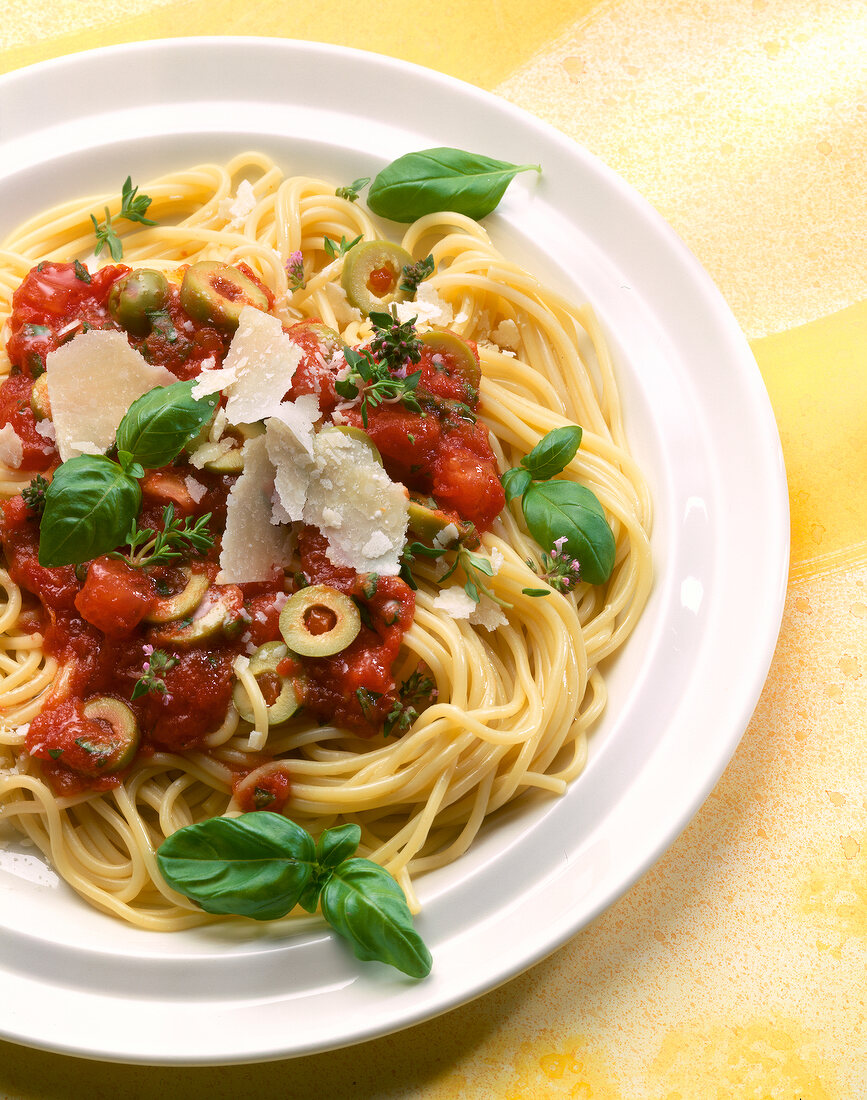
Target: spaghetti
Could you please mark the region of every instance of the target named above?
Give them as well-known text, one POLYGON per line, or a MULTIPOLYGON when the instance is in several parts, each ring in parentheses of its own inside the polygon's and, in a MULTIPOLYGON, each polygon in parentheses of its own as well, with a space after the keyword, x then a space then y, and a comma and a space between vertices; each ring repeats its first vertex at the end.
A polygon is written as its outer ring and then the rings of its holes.
MULTIPOLYGON (((585 766, 588 732, 604 710, 607 689, 599 665, 621 647, 637 622, 651 585, 649 497, 640 472, 627 450, 613 366, 599 326, 588 306, 577 308, 497 253, 482 226, 457 214, 433 214, 409 226, 401 243, 415 260, 431 255, 434 270, 417 296, 417 316, 477 344, 482 373, 479 413, 500 472, 518 464, 546 434, 567 424, 583 426, 582 446, 561 476, 589 487, 604 508, 615 539, 615 566, 605 585, 578 584, 559 592, 540 581, 544 552, 530 537, 516 501, 487 523, 476 553, 490 563, 481 600, 467 616, 444 599, 443 563, 434 555, 414 561, 414 613, 393 660, 394 682, 407 684, 420 669, 435 686, 407 729, 387 733, 304 713, 269 727, 266 699, 243 661, 234 663, 233 676, 247 694, 249 722, 230 701, 205 735, 186 744, 159 737, 106 790, 58 788, 47 763, 27 751, 29 726, 45 708, 64 699, 76 677, 74 662, 47 651, 45 612, 7 569, 0 570, 0 809, 3 818, 31 840, 78 893, 93 905, 145 929, 172 931, 212 919, 163 883, 154 854, 164 838, 185 825, 245 808, 244 792, 259 783, 270 791, 282 782, 281 811, 313 832, 350 820, 362 828, 360 852, 391 870, 416 909, 412 877, 455 860, 469 848, 487 816, 531 788, 560 795, 585 766)), ((93 224, 107 213, 122 230, 123 264, 162 271, 174 285, 187 265, 203 259, 244 266, 273 299, 272 312, 286 328, 316 318, 354 348, 371 340, 371 321, 348 304, 340 282, 349 242, 379 239, 380 229, 358 203, 337 196, 333 185, 303 177, 286 178, 267 157, 248 153, 223 166, 203 165, 148 183, 150 224, 125 224, 117 198, 69 202, 29 221, 10 236, 0 252, 0 312, 10 314, 13 293, 36 264, 87 259, 94 250, 93 224)), ((0 495, 12 501, 30 484, 34 471, 0 465, 0 495)), ((315 557, 315 532, 308 535, 308 562, 315 557)))

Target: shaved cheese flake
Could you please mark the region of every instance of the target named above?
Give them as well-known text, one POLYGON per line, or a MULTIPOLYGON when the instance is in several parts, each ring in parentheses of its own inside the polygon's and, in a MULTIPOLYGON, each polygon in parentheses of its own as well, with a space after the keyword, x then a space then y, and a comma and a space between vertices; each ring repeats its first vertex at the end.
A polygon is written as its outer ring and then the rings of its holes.
POLYGON ((275 469, 275 486, 272 521, 276 523, 298 521, 302 519, 311 472, 314 468, 312 428, 308 447, 282 419, 272 418, 266 421, 266 446, 268 455, 275 469))
POLYGON ((504 319, 491 334, 491 340, 501 348, 515 350, 520 346, 520 335, 516 322, 510 319, 504 319))
POLYGON ((400 322, 404 323, 416 317, 416 328, 423 329, 432 326, 447 327, 453 323, 454 315, 452 307, 441 298, 434 287, 425 280, 419 286, 414 300, 402 302, 392 303, 391 307, 400 322))
POLYGON ((405 541, 408 512, 408 498, 404 487, 391 481, 366 444, 336 429, 325 429, 316 435, 314 445, 315 467, 311 475, 303 517, 305 523, 318 527, 328 542, 327 556, 335 564, 354 568, 358 572, 374 572, 385 575, 396 575, 400 568, 400 557, 405 541))
POLYGON ((87 440, 101 454, 113 444, 118 425, 133 401, 154 388, 174 384, 178 379, 163 367, 148 363, 141 354, 132 348, 124 334, 116 331, 94 329, 79 334, 47 356, 48 393, 60 456, 63 461, 84 452, 76 440, 87 440))
POLYGON ((23 445, 22 441, 15 431, 11 424, 6 424, 0 430, 0 461, 8 467, 14 469, 20 468, 23 458, 23 445))
POLYGON ((292 546, 290 529, 274 526, 271 522, 274 469, 268 456, 265 436, 261 435, 246 441, 243 452, 244 470, 231 489, 227 502, 226 522, 220 558, 221 570, 217 577, 217 583, 242 583, 269 580, 275 566, 282 567, 290 562, 292 546))
POLYGON ((186 476, 184 480, 185 485, 194 503, 199 503, 207 492, 207 487, 199 482, 191 476, 186 476))
POLYGON ((481 626, 489 632, 509 623, 499 605, 484 594, 478 605, 461 585, 454 585, 440 591, 432 604, 433 608, 443 612, 452 619, 467 619, 472 626, 481 626))
POLYGON ((221 369, 235 373, 227 389, 226 416, 230 425, 251 424, 279 414, 280 406, 284 396, 291 386, 294 373, 302 358, 302 351, 283 330, 280 320, 250 306, 245 306, 240 313, 239 325, 221 369))
POLYGON ((432 605, 435 609, 443 611, 449 617, 455 619, 469 619, 471 614, 476 610, 476 603, 465 590, 462 586, 454 585, 440 591, 432 605))

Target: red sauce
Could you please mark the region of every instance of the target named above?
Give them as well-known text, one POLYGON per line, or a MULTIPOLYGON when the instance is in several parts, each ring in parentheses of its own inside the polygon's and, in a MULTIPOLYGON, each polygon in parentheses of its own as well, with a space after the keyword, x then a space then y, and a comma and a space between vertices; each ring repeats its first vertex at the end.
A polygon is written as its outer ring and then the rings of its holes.
POLYGON ((23 455, 20 468, 26 471, 43 471, 57 462, 58 458, 54 444, 37 430, 37 422, 30 403, 33 382, 28 375, 23 373, 7 377, 0 387, 0 427, 10 424, 21 441, 23 455))
MULTIPOLYGON (((82 747, 95 726, 83 713, 84 702, 96 695, 112 696, 131 707, 142 731, 138 753, 206 751, 206 737, 223 723, 234 687, 232 667, 237 655, 279 638, 279 615, 292 585, 278 568, 268 581, 238 586, 215 585, 220 540, 207 557, 193 565, 211 581, 206 601, 222 600, 237 629, 225 629, 192 645, 172 644, 163 627, 146 620, 158 597, 178 592, 181 582, 171 568, 140 570, 108 555, 82 566, 44 567, 38 563, 39 520, 18 495, 1 505, 0 532, 11 576, 22 589, 38 598, 42 615, 30 608, 28 622, 44 634, 44 649, 63 665, 62 686, 31 725, 27 746, 58 794, 106 789, 121 782, 123 771, 105 772, 82 747), (131 699, 146 674, 155 648, 162 652, 158 686, 131 699)), ((479 396, 450 356, 424 349, 418 392, 422 413, 391 403, 370 409, 367 430, 381 452, 387 472, 410 489, 432 495, 441 509, 486 530, 505 503, 485 428, 473 420, 479 396)), ((316 528, 306 527, 298 539, 301 583, 327 583, 352 597, 361 609, 363 626, 354 641, 340 653, 322 659, 288 658, 279 665, 272 685, 262 678, 266 700, 279 691, 279 676, 291 676, 311 717, 370 737, 401 700, 392 669, 414 612, 414 593, 400 578, 362 575, 329 561, 326 541, 316 528)), ((47 354, 86 326, 118 329, 107 308, 111 285, 129 269, 112 264, 86 278, 80 265, 46 263, 33 270, 15 293, 8 351, 16 372, 0 386, 0 423, 11 423, 24 444, 24 469, 48 469, 58 459, 36 428, 30 404, 31 379, 42 371, 47 354)), ((211 530, 221 532, 233 478, 180 465, 148 471, 143 480, 139 527, 162 528, 164 508, 171 503, 177 516, 212 514, 211 530), (201 487, 192 495, 189 477, 201 487)), ((187 317, 173 288, 166 307, 150 335, 129 340, 148 360, 163 365, 181 379, 196 377, 206 359, 220 365, 231 339, 227 334, 187 317)), ((303 352, 288 398, 315 392, 327 419, 337 403, 333 346, 315 321, 286 329, 303 352)), ((248 781, 240 774, 234 786, 242 809, 283 809, 291 787, 286 765, 271 767, 263 757, 248 781)), ((358 409, 349 411, 343 419, 361 426, 358 409)), ((314 633, 330 623, 308 624, 314 633)))

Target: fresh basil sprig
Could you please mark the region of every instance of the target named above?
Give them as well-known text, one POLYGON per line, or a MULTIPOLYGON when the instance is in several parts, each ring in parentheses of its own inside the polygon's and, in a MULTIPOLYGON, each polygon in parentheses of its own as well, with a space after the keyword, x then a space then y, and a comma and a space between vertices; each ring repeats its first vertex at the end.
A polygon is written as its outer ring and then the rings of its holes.
POLYGON ((119 464, 102 455, 79 455, 64 462, 57 470, 51 483, 45 491, 45 506, 40 527, 39 564, 45 566, 78 564, 96 557, 123 542, 129 527, 131 517, 137 515, 141 500, 141 489, 138 481, 119 464))
POLYGON ((166 465, 173 460, 188 441, 195 436, 210 418, 216 405, 216 394, 199 401, 192 397, 193 379, 150 390, 134 401, 121 421, 116 436, 118 452, 127 452, 145 468, 156 469, 166 465))
POLYGON ((40 526, 39 564, 50 567, 81 563, 113 550, 124 542, 138 514, 141 501, 141 490, 138 479, 144 476, 145 468, 157 468, 171 462, 211 416, 217 400, 217 394, 196 401, 191 397, 192 382, 180 382, 150 391, 135 401, 123 418, 117 430, 118 462, 101 455, 79 455, 61 464, 44 494, 45 504, 40 526))
POLYGON ((158 866, 168 884, 210 913, 239 915, 265 921, 285 916, 298 904, 312 914, 319 904, 323 915, 337 933, 347 939, 359 959, 384 961, 416 979, 427 975, 431 967, 431 955, 412 925, 412 917, 400 887, 386 870, 370 860, 354 857, 362 833, 357 825, 345 825, 324 831, 317 844, 308 832, 282 815, 259 810, 232 818, 216 818, 176 830, 157 851, 158 866))
POLYGON ((564 479, 549 480, 564 469, 576 454, 581 441, 582 429, 574 424, 550 431, 522 461, 520 465, 505 472, 501 478, 508 501, 520 497, 524 517, 530 534, 543 549, 549 552, 558 544, 562 553, 579 562, 581 579, 591 584, 604 584, 611 575, 616 555, 615 539, 600 502, 590 488, 564 479))
POLYGON ((478 220, 493 212, 511 181, 518 173, 531 170, 541 172, 540 165, 518 165, 453 148, 440 147, 407 154, 396 159, 376 176, 368 192, 368 205, 375 214, 399 222, 411 222, 430 213, 452 211, 478 220))

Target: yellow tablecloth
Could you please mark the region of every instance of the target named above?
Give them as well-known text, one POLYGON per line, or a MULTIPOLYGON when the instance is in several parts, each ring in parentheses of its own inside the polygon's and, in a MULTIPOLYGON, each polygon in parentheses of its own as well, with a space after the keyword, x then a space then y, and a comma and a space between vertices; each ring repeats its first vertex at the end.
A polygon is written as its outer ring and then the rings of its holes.
POLYGON ((0 1094, 4 1097, 278 1097, 580 1098, 584 1100, 858 1100, 867 1095, 867 1031, 864 1000, 867 939, 867 795, 864 765, 867 603, 867 233, 865 229, 867 7, 852 0, 555 0, 415 0, 314 0, 306 4, 264 0, 243 10, 236 0, 23 0, 6 8, 0 30, 0 72, 97 45, 191 34, 264 34, 341 43, 408 59, 476 83, 546 119, 591 149, 642 192, 677 229, 718 283, 751 342, 777 414, 788 470, 792 512, 792 570, 780 641, 764 692, 737 754, 705 806, 663 859, 613 907, 552 957, 501 989, 434 1021, 360 1047, 276 1064, 196 1070, 142 1069, 85 1062, 0 1043, 0 1094))

